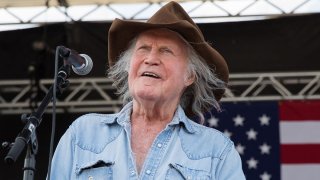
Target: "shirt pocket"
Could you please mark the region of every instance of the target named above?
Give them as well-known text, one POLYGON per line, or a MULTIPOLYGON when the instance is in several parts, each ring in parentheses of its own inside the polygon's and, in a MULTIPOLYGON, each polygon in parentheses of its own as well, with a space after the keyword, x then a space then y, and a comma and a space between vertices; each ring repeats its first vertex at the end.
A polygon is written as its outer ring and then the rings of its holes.
POLYGON ((112 169, 114 162, 107 162, 100 160, 98 161, 89 163, 85 165, 79 167, 76 173, 77 175, 77 179, 80 180, 98 180, 96 179, 112 180, 113 178, 113 169, 112 169))
POLYGON ((207 172, 203 170, 189 168, 185 166, 176 163, 174 164, 169 164, 169 168, 166 174, 166 180, 210 180, 211 178, 209 172, 207 172))

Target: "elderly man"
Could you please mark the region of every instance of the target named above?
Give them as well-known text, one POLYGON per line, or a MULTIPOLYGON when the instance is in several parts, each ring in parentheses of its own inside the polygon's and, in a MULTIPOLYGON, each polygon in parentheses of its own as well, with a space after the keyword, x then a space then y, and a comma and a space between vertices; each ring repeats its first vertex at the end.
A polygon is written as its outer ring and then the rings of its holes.
POLYGON ((232 142, 219 131, 200 125, 204 121, 203 112, 213 107, 219 108, 218 102, 223 94, 228 78, 228 69, 223 57, 205 41, 200 30, 178 3, 171 2, 163 7, 146 22, 127 21, 116 19, 109 30, 109 77, 113 79, 119 94, 123 96, 124 106, 120 112, 115 114, 88 114, 80 117, 73 123, 61 139, 57 147, 52 164, 51 179, 58 179, 184 179, 229 179, 240 180, 245 179, 242 169, 241 160, 232 142), (190 120, 190 116, 198 116, 200 124, 190 120))

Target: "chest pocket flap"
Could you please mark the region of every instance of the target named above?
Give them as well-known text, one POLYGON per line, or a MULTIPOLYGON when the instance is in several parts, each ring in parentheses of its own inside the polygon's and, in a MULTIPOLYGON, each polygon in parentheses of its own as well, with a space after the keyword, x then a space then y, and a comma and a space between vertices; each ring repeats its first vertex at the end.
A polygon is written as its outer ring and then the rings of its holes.
POLYGON ((188 168, 188 167, 175 163, 176 164, 170 164, 169 170, 168 170, 166 175, 166 179, 171 180, 183 179, 186 180, 209 180, 211 179, 210 174, 209 172, 202 170, 188 168))
POLYGON ((77 179, 100 179, 112 179, 113 173, 112 168, 114 164, 114 162, 106 162, 102 160, 98 160, 98 161, 91 162, 83 165, 76 168, 77 179))

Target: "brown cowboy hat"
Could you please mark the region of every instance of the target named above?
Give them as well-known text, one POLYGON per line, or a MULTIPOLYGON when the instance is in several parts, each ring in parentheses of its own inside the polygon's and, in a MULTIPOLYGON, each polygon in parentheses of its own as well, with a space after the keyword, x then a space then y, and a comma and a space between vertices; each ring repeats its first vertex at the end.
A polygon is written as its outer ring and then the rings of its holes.
MULTIPOLYGON (((206 62, 211 68, 215 70, 216 75, 222 80, 227 83, 229 74, 227 65, 223 57, 213 48, 206 42, 200 29, 193 21, 181 6, 176 2, 171 1, 157 11, 147 22, 128 21, 126 20, 115 19, 112 24, 109 30, 108 39, 108 59, 110 67, 115 64, 121 53, 125 51, 128 47, 128 43, 139 34, 144 31, 155 28, 167 28, 176 32, 183 36, 186 40, 206 62)), ((219 90, 214 92, 215 98, 219 101, 223 95, 224 91, 219 90)))

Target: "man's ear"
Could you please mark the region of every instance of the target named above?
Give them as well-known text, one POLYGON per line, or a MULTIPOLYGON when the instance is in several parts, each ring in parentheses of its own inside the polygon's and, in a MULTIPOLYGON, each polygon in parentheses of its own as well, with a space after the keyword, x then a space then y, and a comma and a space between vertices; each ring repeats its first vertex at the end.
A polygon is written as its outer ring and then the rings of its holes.
POLYGON ((185 83, 186 87, 191 85, 191 83, 192 85, 195 80, 195 75, 192 73, 188 75, 189 76, 185 78, 185 83))

